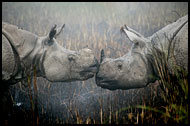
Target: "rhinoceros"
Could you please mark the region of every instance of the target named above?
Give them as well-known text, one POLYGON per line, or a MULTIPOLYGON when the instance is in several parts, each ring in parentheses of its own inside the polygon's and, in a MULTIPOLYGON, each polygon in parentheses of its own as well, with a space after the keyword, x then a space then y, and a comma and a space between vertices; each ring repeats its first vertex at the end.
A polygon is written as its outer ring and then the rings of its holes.
POLYGON ((188 66, 188 15, 180 18, 174 22, 166 26, 149 37, 145 37, 139 33, 128 26, 124 25, 121 29, 133 44, 129 52, 123 56, 115 59, 109 58, 104 57, 104 50, 101 51, 101 57, 99 69, 96 75, 96 83, 97 85, 111 90, 122 89, 124 90, 138 88, 142 88, 146 86, 150 83, 152 83, 159 79, 159 74, 156 68, 155 63, 155 58, 153 55, 153 51, 156 50, 163 54, 167 57, 168 65, 169 72, 175 64, 171 65, 174 61, 171 59, 175 59, 176 65, 181 67, 186 70, 188 66))
POLYGON ((52 82, 67 82, 81 80, 85 80, 93 77, 97 70, 97 66, 98 62, 93 53, 91 49, 85 48, 81 50, 75 51, 69 50, 63 47, 56 41, 55 37, 59 35, 63 29, 65 25, 59 28, 55 24, 51 29, 47 36, 42 37, 38 37, 38 36, 34 34, 16 26, 2 21, 2 80, 7 84, 14 84, 24 79, 26 80, 26 77, 35 71, 37 77, 43 77, 52 82))

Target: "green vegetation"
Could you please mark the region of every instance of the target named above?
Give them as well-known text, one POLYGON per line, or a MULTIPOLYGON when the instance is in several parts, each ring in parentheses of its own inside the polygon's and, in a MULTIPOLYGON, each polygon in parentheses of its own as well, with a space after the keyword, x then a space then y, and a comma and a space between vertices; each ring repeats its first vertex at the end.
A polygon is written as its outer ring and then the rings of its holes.
MULTIPOLYGON (((174 49, 171 49, 170 51, 171 59, 173 64, 172 67, 167 64, 169 64, 168 61, 167 54, 161 53, 157 50, 154 47, 152 50, 155 61, 156 66, 160 77, 159 84, 160 82, 163 91, 162 96, 165 102, 165 105, 161 107, 165 108, 163 109, 165 110, 161 111, 164 118, 163 120, 167 123, 169 121, 179 123, 188 123, 188 72, 177 65, 176 60, 174 56, 174 49)), ((175 44, 174 41, 169 41, 170 44, 171 42, 171 47, 175 47, 173 45, 175 44)))

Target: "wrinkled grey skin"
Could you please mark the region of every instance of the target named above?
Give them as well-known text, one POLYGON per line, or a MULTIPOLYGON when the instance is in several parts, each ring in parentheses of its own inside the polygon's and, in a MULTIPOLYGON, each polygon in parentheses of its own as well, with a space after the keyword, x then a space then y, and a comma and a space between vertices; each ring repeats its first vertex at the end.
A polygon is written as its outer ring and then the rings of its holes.
POLYGON ((152 50, 155 49, 159 51, 168 57, 169 66, 169 70, 171 70, 173 61, 171 51, 172 53, 172 46, 168 43, 172 42, 174 46, 174 56, 177 65, 182 67, 187 70, 188 64, 188 15, 187 15, 168 25, 163 28, 151 36, 147 38, 144 37, 140 34, 127 26, 120 28, 126 35, 133 44, 129 52, 123 56, 115 59, 105 58, 103 50, 102 49, 101 55, 101 59, 99 69, 96 76, 96 81, 97 85, 110 90, 123 89, 141 88, 146 86, 150 83, 156 81, 154 80, 159 79, 159 75, 156 69, 151 49, 152 50))
POLYGON ((97 61, 91 50, 86 48, 79 51, 73 51, 66 49, 58 44, 55 37, 60 34, 64 26, 64 25, 60 28, 56 29, 56 25, 54 25, 48 35, 43 37, 38 37, 38 36, 27 31, 21 29, 16 26, 3 22, 2 23, 2 80, 7 83, 12 84, 16 83, 22 80, 22 79, 26 79, 27 75, 33 75, 31 74, 36 68, 36 73, 38 77, 43 77, 52 82, 65 82, 81 80, 85 80, 90 78, 94 76, 97 71, 97 61))

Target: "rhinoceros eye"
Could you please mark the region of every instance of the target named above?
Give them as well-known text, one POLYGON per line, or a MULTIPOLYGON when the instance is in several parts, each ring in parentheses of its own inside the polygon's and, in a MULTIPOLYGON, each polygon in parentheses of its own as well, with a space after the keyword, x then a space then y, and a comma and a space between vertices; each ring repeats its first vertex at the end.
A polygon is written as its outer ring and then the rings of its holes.
POLYGON ((120 71, 122 68, 122 64, 118 64, 118 66, 117 66, 120 71))
POLYGON ((68 54, 68 59, 71 63, 71 61, 75 61, 75 57, 76 58, 74 55, 70 54, 69 56, 68 54))
POLYGON ((122 60, 118 60, 114 63, 116 63, 116 68, 117 66, 118 70, 121 70, 123 66, 123 61, 122 60))
POLYGON ((122 62, 117 62, 116 65, 119 70, 123 69, 122 68, 122 62))
POLYGON ((136 44, 137 47, 139 44, 139 42, 134 43, 136 44))

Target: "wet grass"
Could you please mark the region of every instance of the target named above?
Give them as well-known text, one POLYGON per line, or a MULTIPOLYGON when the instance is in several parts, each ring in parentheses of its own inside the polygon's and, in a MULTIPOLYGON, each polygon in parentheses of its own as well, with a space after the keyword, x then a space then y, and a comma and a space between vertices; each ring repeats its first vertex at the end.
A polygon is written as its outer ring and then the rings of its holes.
MULTIPOLYGON (((32 114, 31 123, 34 124, 74 124, 169 124, 188 124, 188 90, 187 71, 179 69, 178 67, 172 69, 174 74, 169 74, 167 66, 167 61, 163 62, 163 60, 167 58, 163 57, 162 58, 158 57, 160 58, 155 58, 155 63, 159 64, 158 70, 160 74, 160 79, 158 82, 162 89, 161 92, 162 99, 162 103, 158 104, 159 105, 153 103, 153 99, 154 95, 149 98, 150 102, 146 102, 146 100, 143 100, 143 103, 138 105, 133 105, 125 107, 120 106, 115 108, 114 104, 121 104, 116 100, 111 100, 112 96, 111 94, 108 100, 107 109, 105 110, 103 105, 103 98, 100 96, 97 104, 99 104, 99 109, 95 109, 94 112, 95 116, 93 117, 90 116, 84 117, 80 113, 80 108, 77 107, 73 101, 69 101, 69 106, 66 106, 70 114, 69 119, 63 119, 59 117, 51 116, 51 112, 47 118, 46 114, 40 116, 32 114), (96 111, 99 114, 95 114, 96 111)), ((33 90, 34 92, 33 99, 30 91, 29 93, 31 104, 33 114, 37 106, 34 107, 34 103, 38 103, 36 101, 35 93, 41 94, 37 90, 33 90)), ((49 89, 52 87, 48 84, 47 88, 49 89)), ((41 107, 41 111, 44 111, 45 108, 41 107)), ((32 82, 35 86, 36 81, 32 82)), ((118 95, 113 93, 116 97, 118 95)), ((153 89, 150 91, 153 92, 153 89)), ((31 88, 31 86, 28 87, 31 88)), ((159 55, 154 55, 157 56, 159 55)))

